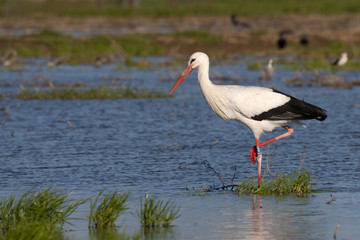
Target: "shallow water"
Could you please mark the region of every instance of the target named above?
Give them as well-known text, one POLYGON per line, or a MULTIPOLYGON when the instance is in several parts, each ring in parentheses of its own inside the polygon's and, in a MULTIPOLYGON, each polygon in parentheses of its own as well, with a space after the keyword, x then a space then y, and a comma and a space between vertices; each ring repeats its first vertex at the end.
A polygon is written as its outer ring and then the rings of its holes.
MULTIPOLYGON (((354 239, 359 235, 360 171, 360 88, 347 89, 292 87, 286 86, 282 80, 291 77, 295 72, 278 69, 273 80, 263 84, 257 80, 259 72, 246 70, 248 56, 245 60, 221 65, 214 63, 211 69, 213 78, 217 83, 274 86, 285 92, 327 109, 328 117, 324 122, 308 121, 306 129, 296 125, 294 135, 271 145, 270 151, 277 151, 271 162, 271 172, 288 172, 298 169, 302 155, 306 154, 303 166, 312 171, 315 190, 329 190, 337 192, 317 193, 305 198, 268 196, 259 198, 252 196, 238 196, 230 191, 203 197, 190 196, 186 188, 199 190, 203 186, 221 185, 217 177, 202 164, 206 160, 226 179, 231 180, 233 173, 233 166, 237 167, 236 183, 256 175, 256 166, 250 162, 249 153, 254 141, 251 131, 236 121, 226 122, 216 116, 203 99, 194 73, 175 91, 176 97, 167 99, 71 100, 27 101, 4 98, 0 100, 0 107, 4 105, 9 116, 4 116, 5 111, 0 111, 0 197, 15 192, 20 194, 39 185, 57 187, 72 191, 76 198, 93 196, 103 189, 124 191, 129 190, 132 194, 129 211, 121 218, 120 223, 131 233, 138 231, 140 227, 136 214, 139 204, 139 197, 147 193, 169 197, 181 207, 181 217, 175 221, 171 231, 154 234, 148 238, 161 239, 328 239, 332 237, 339 219, 342 219, 337 239, 354 239), (229 81, 221 82, 217 76, 229 77, 229 81)), ((38 76, 50 78, 55 84, 83 82, 90 86, 113 83, 168 92, 182 68, 161 68, 143 71, 130 69, 119 71, 113 70, 118 64, 108 65, 98 68, 91 66, 64 66, 49 68, 43 66, 45 59, 29 59, 20 73, 2 68, 0 80, 2 94, 20 91, 19 84, 30 85, 39 80, 38 76)), ((74 221, 74 231, 67 234, 76 239, 88 239, 87 219, 74 221)), ((359 72, 341 72, 337 73, 350 78, 359 78, 359 72)), ((77 214, 86 218, 89 206, 83 206, 77 214)), ((264 140, 281 133, 282 129, 262 136, 264 140)))

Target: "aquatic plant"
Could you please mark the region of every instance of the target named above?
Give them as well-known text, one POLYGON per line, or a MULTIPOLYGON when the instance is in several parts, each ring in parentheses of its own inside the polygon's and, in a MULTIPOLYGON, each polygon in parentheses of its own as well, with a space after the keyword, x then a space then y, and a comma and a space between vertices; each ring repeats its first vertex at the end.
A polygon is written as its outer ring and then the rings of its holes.
POLYGON ((304 169, 305 170, 294 171, 289 174, 281 174, 277 175, 273 178, 266 179, 268 178, 263 179, 260 186, 257 185, 257 181, 253 178, 238 185, 235 191, 239 194, 248 194, 271 195, 284 195, 295 194, 298 196, 303 196, 311 192, 311 171, 304 169))
POLYGON ((140 222, 144 228, 153 228, 162 226, 163 227, 169 227, 174 220, 180 217, 179 213, 179 209, 173 201, 169 200, 165 201, 164 197, 163 199, 157 199, 155 195, 150 197, 146 193, 144 202, 142 196, 140 199, 140 212, 137 213, 140 218, 140 222))
POLYGON ((64 191, 58 190, 49 187, 39 192, 33 190, 27 192, 21 196, 11 195, 7 198, 2 199, 0 203, 0 224, 1 228, 0 237, 4 237, 4 239, 62 239, 61 230, 64 223, 70 224, 70 215, 82 204, 88 200, 74 200, 70 199, 70 194, 64 191))
POLYGON ((21 220, 15 227, 10 229, 1 237, 0 233, 0 238, 4 240, 25 240, 29 239, 44 240, 59 240, 68 239, 64 235, 62 229, 55 224, 51 224, 45 221, 36 222, 28 221, 21 220))
POLYGON ((15 98, 26 100, 31 100, 35 99, 42 100, 66 99, 73 100, 98 99, 108 99, 131 98, 165 98, 169 97, 168 94, 148 91, 144 89, 140 90, 133 88, 128 87, 124 88, 121 87, 113 88, 106 86, 100 86, 93 88, 88 89, 80 88, 56 88, 49 90, 37 90, 39 91, 25 89, 17 94, 15 98))
POLYGON ((112 228, 116 227, 115 223, 123 212, 128 209, 126 205, 128 201, 130 194, 129 192, 121 193, 115 192, 111 194, 106 194, 103 196, 104 191, 101 191, 97 196, 94 201, 91 201, 90 209, 89 222, 89 228, 92 229, 100 230, 112 228), (100 202, 100 197, 102 199, 100 202))
POLYGON ((3 233, 7 231, 10 227, 14 226, 19 221, 22 216, 21 209, 21 202, 14 193, 7 198, 3 198, 0 203, 0 224, 1 230, 3 233))
POLYGON ((50 223, 62 225, 69 220, 69 216, 82 204, 88 200, 74 200, 69 198, 71 194, 61 190, 55 189, 49 187, 40 192, 32 191, 26 192, 22 197, 20 201, 21 205, 21 213, 23 218, 29 221, 45 221, 50 223))

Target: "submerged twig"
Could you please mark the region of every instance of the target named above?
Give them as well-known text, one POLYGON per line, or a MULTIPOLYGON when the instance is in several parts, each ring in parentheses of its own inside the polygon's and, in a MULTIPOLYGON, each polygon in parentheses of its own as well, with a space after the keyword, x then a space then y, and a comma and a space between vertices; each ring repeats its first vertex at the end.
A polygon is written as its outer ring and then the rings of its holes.
POLYGON ((219 173, 213 168, 207 160, 206 159, 203 163, 205 167, 213 171, 215 174, 219 179, 222 184, 222 186, 225 186, 224 180, 223 179, 219 173))
POLYGON ((213 146, 219 143, 219 140, 217 140, 211 144, 210 148, 211 150, 213 146))
POLYGON ((168 148, 174 146, 176 147, 173 149, 178 149, 178 142, 174 142, 174 143, 169 144, 165 146, 163 146, 155 150, 164 150, 162 149, 168 148))
POLYGON ((75 130, 75 128, 71 123, 69 120, 67 122, 70 127, 74 130, 75 130))
POLYGON ((69 120, 53 120, 56 122, 66 122, 74 131, 75 129, 75 128, 71 123, 69 120))
POLYGON ((239 186, 233 183, 233 182, 236 176, 236 165, 234 168, 234 173, 232 178, 230 184, 226 185, 224 180, 221 176, 220 173, 215 170, 206 159, 203 163, 205 167, 213 171, 215 174, 219 179, 222 184, 222 186, 220 187, 215 187, 211 189, 216 190, 220 190, 220 189, 224 190, 230 188, 232 188, 229 190, 233 190, 233 188, 239 186))
POLYGON ((341 221, 341 219, 340 217, 334 233, 334 239, 336 240, 337 237, 337 233, 339 229, 341 221))
POLYGON ((165 114, 177 120, 181 120, 181 118, 175 115, 168 112, 165 112, 165 114))

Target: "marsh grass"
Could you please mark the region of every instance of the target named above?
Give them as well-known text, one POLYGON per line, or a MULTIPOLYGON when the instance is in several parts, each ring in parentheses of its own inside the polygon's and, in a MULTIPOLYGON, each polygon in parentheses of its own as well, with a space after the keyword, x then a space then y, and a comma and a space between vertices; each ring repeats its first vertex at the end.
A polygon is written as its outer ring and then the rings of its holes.
MULTIPOLYGON (((0 239, 9 240, 25 240, 29 239, 44 240, 60 240, 68 238, 64 234, 64 223, 72 225, 71 220, 77 220, 69 217, 79 206, 85 203, 90 199, 75 200, 70 198, 70 193, 60 190, 48 187, 41 191, 32 190, 20 195, 13 194, 8 197, 4 198, 0 201, 0 239)), ((97 196, 92 198, 90 205, 90 213, 88 217, 90 239, 143 239, 143 234, 148 235, 160 231, 165 230, 171 225, 172 221, 179 217, 179 209, 173 201, 161 199, 159 200, 155 197, 145 198, 144 205, 141 197, 141 211, 137 213, 140 217, 143 229, 132 235, 128 235, 125 228, 119 232, 116 227, 116 222, 120 216, 127 209, 127 204, 130 194, 129 192, 120 193, 116 191, 112 193, 105 194, 103 189, 97 196)))
POLYGON ((5 235, 1 238, 1 233, 0 238, 5 240, 26 240, 30 239, 43 240, 60 240, 67 239, 64 235, 62 230, 55 224, 50 224, 47 222, 37 222, 21 221, 17 224, 16 228, 12 228, 7 231, 5 235))
POLYGON ((131 34, 122 36, 118 36, 106 34, 102 35, 97 35, 84 38, 77 38, 59 33, 54 31, 46 29, 40 32, 28 35, 24 35, 17 37, 7 37, 0 39, 4 45, 0 49, 4 50, 6 46, 15 46, 16 52, 22 57, 61 57, 66 58, 66 62, 70 64, 89 63, 94 63, 97 56, 103 55, 101 56, 123 57, 129 54, 139 56, 160 55, 164 53, 164 47, 160 44, 156 44, 156 37, 152 34, 131 34))
POLYGON ((64 191, 51 188, 47 188, 42 191, 38 192, 32 191, 25 193, 21 199, 21 208, 22 218, 31 221, 44 221, 62 226, 65 222, 69 223, 70 215, 82 204, 88 200, 74 200, 70 198, 71 193, 68 193, 64 191))
POLYGON ((17 221, 18 223, 23 216, 23 215, 21 211, 22 207, 22 203, 21 202, 16 196, 17 195, 12 194, 10 197, 2 199, 0 203, 0 223, 1 229, 3 233, 5 232, 10 228, 16 225, 17 221))
POLYGON ((33 99, 42 100, 57 100, 62 99, 75 100, 98 99, 108 99, 131 98, 165 98, 169 97, 168 94, 156 92, 152 92, 144 89, 138 90, 134 88, 126 87, 127 88, 119 87, 113 88, 106 86, 100 86, 93 88, 88 89, 80 88, 54 88, 50 90, 31 90, 25 89, 17 94, 16 97, 17 99, 30 100, 35 100, 33 99))
POLYGON ((263 179, 259 188, 257 185, 257 181, 253 178, 238 185, 236 192, 239 194, 248 194, 271 195, 287 195, 294 194, 298 196, 304 196, 309 193, 310 193, 312 184, 310 183, 311 177, 311 171, 304 169, 302 170, 294 171, 289 174, 279 174, 272 178, 267 179, 263 179))
POLYGON ((165 198, 157 199, 155 195, 150 197, 146 193, 145 199, 140 198, 140 212, 137 213, 140 218, 140 222, 144 228, 168 227, 170 226, 173 221, 180 217, 179 213, 179 209, 173 201, 169 200, 165 201, 165 198))
POLYGON ((129 192, 121 193, 115 192, 111 194, 104 194, 104 191, 101 191, 97 196, 94 201, 91 201, 90 207, 89 224, 89 228, 95 230, 101 230, 115 228, 116 226, 116 222, 120 216, 124 211, 128 209, 127 204, 130 194, 129 192))
MULTIPOLYGON (((202 51, 206 51, 211 55, 211 59, 227 59, 229 54, 253 54, 259 52, 258 45, 248 47, 225 48, 218 47, 229 43, 224 36, 210 33, 206 31, 194 30, 183 31, 165 34, 153 34, 145 33, 129 34, 120 36, 107 34, 77 38, 50 30, 45 30, 32 34, 13 37, 1 37, 0 54, 4 55, 9 49, 14 49, 18 54, 20 58, 36 58, 40 57, 53 58, 64 58, 67 64, 96 64, 96 59, 101 56, 111 59, 114 64, 117 58, 125 59, 124 63, 120 60, 118 69, 129 67, 140 69, 147 69, 153 67, 153 63, 146 61, 134 61, 130 56, 155 56, 167 54, 174 51, 180 54, 184 53, 179 49, 196 48, 201 45, 202 51)), ((331 60, 337 58, 341 51, 347 50, 351 58, 357 56, 360 48, 356 45, 352 45, 344 41, 335 41, 337 42, 326 41, 305 49, 298 46, 290 46, 286 49, 286 53, 293 54, 312 60, 304 64, 294 63, 289 63, 287 69, 318 69, 323 68, 328 69, 332 69, 331 60)), ((358 69, 359 63, 351 63, 350 62, 344 66, 345 69, 358 69)), ((266 44, 267 54, 277 54, 278 50, 266 44)), ((249 64, 249 70, 256 70, 260 67, 256 64, 249 64)), ((9 68, 19 68, 19 66, 13 65, 9 68)))
POLYGON ((39 192, 33 191, 29 191, 19 197, 14 194, 10 195, 10 197, 2 199, 0 203, 0 224, 1 228, 0 237, 2 236, 6 239, 62 239, 61 231, 64 224, 66 223, 70 224, 70 215, 82 204, 88 200, 76 200, 70 199, 70 193, 52 188, 46 188, 39 192))

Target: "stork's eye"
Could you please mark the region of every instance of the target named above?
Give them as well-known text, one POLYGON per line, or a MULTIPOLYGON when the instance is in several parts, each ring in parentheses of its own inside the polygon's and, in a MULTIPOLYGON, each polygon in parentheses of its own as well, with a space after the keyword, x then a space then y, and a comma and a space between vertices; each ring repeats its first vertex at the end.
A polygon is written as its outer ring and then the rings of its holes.
POLYGON ((196 59, 194 57, 192 60, 191 58, 190 64, 192 64, 196 59))

